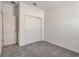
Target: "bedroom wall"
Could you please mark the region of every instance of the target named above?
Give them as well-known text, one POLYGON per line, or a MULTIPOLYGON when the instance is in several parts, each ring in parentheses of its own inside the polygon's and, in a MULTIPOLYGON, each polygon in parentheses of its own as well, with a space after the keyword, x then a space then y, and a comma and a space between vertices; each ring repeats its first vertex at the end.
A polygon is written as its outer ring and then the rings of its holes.
POLYGON ((7 3, 3 2, 2 3, 2 10, 4 15, 14 15, 14 11, 15 13, 14 9, 14 5, 12 4, 7 3))
POLYGON ((44 38, 44 11, 40 9, 38 9, 34 7, 28 5, 22 2, 20 2, 19 4, 19 8, 18 12, 19 10, 18 15, 19 15, 18 19, 19 17, 18 24, 18 42, 19 46, 22 46, 27 44, 25 40, 27 39, 25 38, 24 37, 25 34, 23 33, 25 33, 24 30, 25 32, 24 27, 25 29, 24 24, 24 19, 25 15, 28 15, 42 18, 42 41, 44 38))
POLYGON ((79 52, 79 2, 64 2, 66 3, 62 3, 50 8, 49 9, 45 11, 45 40, 49 42, 57 45, 71 50, 77 52, 79 52))

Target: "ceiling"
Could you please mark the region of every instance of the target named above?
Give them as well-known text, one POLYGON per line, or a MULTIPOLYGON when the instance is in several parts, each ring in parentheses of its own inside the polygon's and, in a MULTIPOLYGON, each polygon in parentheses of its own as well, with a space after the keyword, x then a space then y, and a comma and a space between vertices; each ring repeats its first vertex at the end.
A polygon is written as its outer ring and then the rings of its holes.
MULTIPOLYGON (((71 1, 73 2, 69 1, 21 1, 22 2, 24 3, 32 6, 40 9, 47 10, 49 8, 54 7, 60 5, 65 4, 69 5, 67 4, 73 4, 75 2, 71 1), (38 5, 33 5, 33 3, 36 3, 38 5)), ((11 1, 7 1, 7 2, 5 0, 5 3, 9 3, 11 4, 11 1)), ((21 2, 19 1, 15 1, 16 3, 21 2)), ((76 1, 76 3, 77 3, 77 2, 76 1)), ((78 1, 78 3, 79 3, 79 2, 78 1)))
MULTIPOLYGON (((45 10, 49 8, 58 4, 62 2, 59 1, 21 1, 22 2, 31 6, 41 9, 45 10), (34 3, 38 4, 36 6, 32 4, 34 3)), ((12 4, 11 1, 2 1, 5 3, 12 4)), ((19 1, 15 1, 16 3, 21 2, 19 1)))
POLYGON ((46 10, 47 9, 60 3, 62 2, 59 1, 25 1, 23 2, 34 7, 46 10), (34 3, 38 4, 36 6, 32 4, 34 3))

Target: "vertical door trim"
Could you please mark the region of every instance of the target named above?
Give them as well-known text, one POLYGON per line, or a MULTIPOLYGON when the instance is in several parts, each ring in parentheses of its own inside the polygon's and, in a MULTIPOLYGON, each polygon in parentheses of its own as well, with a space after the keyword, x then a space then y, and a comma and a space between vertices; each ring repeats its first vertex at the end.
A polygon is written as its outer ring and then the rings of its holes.
POLYGON ((3 22, 3 15, 4 17, 3 12, 1 9, 2 19, 2 46, 3 48, 4 38, 4 32, 3 25, 4 27, 3 22))

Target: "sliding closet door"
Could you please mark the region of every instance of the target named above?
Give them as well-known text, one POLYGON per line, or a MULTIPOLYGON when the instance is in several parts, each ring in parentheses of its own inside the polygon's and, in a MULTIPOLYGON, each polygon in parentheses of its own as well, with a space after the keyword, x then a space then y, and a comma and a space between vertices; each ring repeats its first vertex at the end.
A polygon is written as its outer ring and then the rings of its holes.
POLYGON ((0 53, 1 55, 1 51, 2 43, 2 15, 0 13, 0 53))
POLYGON ((2 42, 2 19, 1 8, 1 1, 0 4, 0 54, 1 54, 2 42))
POLYGON ((24 39, 25 37, 24 43, 26 44, 33 43, 39 41, 41 41, 41 35, 42 37, 41 32, 41 20, 42 19, 31 16, 25 16, 25 35, 24 39))
POLYGON ((3 17, 3 36, 4 34, 3 43, 4 47, 5 45, 9 45, 17 43, 17 36, 16 33, 17 35, 16 28, 16 20, 15 16, 13 16, 7 15, 9 16, 5 15, 3 17))

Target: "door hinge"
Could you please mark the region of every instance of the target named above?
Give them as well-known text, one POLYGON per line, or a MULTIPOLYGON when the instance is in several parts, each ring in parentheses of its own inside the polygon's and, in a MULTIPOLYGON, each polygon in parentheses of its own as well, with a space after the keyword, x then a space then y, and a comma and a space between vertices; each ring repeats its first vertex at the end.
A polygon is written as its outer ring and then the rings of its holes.
POLYGON ((4 42, 3 38, 2 40, 2 44, 4 42))

